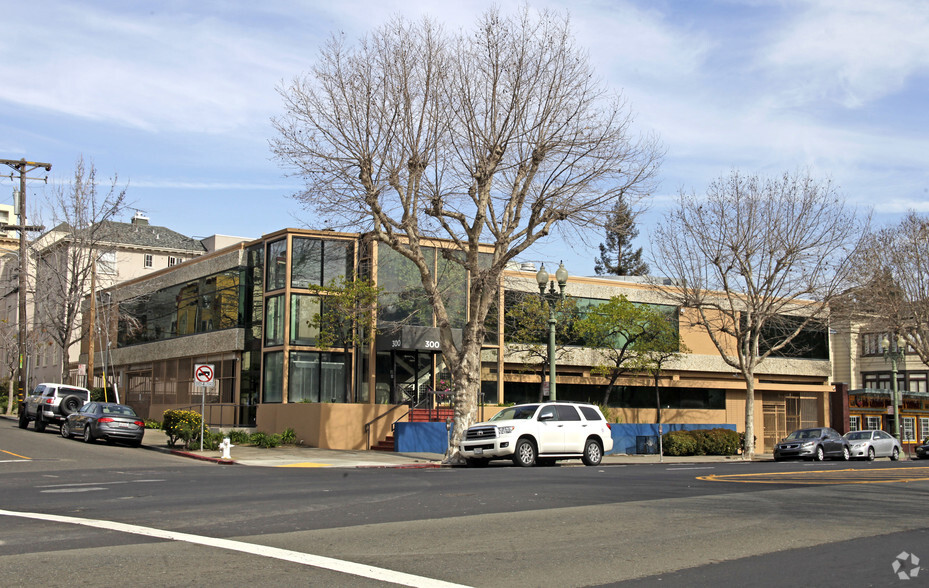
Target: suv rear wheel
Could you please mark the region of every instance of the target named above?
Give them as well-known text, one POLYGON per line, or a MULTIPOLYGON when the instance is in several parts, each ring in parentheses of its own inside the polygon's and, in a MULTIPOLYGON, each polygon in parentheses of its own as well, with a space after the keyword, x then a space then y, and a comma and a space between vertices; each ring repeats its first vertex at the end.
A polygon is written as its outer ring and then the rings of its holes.
POLYGON ((588 439, 585 445, 584 452, 582 459, 583 463, 587 466, 596 466, 601 463, 603 455, 602 449, 598 441, 594 439, 588 439))
POLYGON ((18 424, 19 428, 24 429, 28 427, 29 420, 25 412, 25 407, 21 407, 20 410, 18 424))
POLYGON ((535 447, 531 440, 524 438, 520 438, 516 444, 513 459, 515 465, 522 467, 530 467, 535 465, 537 455, 535 447))
POLYGON ((35 426, 35 430, 38 432, 44 432, 47 424, 42 416, 41 412, 36 413, 35 426))

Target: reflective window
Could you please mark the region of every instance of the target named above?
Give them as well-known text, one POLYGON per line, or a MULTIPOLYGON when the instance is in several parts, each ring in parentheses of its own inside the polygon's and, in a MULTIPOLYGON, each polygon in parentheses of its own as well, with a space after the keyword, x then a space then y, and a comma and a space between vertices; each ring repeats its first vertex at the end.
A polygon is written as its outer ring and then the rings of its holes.
POLYGON ((316 402, 339 403, 347 401, 346 388, 347 379, 346 356, 340 353, 324 353, 295 351, 290 354, 288 402, 316 402))
POLYGON ((282 402, 283 384, 283 363, 284 353, 281 351, 265 353, 264 365, 263 392, 263 402, 268 403, 278 403, 282 402))
MULTIPOLYGON (((432 326, 432 310, 425 293, 418 268, 414 263, 382 243, 378 248, 378 285, 381 289, 378 305, 378 320, 384 322, 402 322, 407 325, 424 326, 432 326)), ((431 267, 434 263, 434 250, 430 248, 422 248, 427 255, 427 262, 431 267)))
POLYGON ((270 346, 283 345, 284 341, 284 295, 267 297, 267 308, 265 320, 265 345, 270 346))
POLYGON ((293 241, 292 262, 292 278, 291 287, 305 289, 310 285, 322 285, 322 266, 323 244, 322 240, 294 237, 293 241))
POLYGON ((267 278, 266 283, 268 291, 284 288, 286 283, 287 258, 286 253, 286 239, 282 239, 268 244, 268 249, 267 278))
POLYGON ((294 294, 291 298, 291 317, 290 340, 291 344, 310 346, 316 345, 320 330, 310 325, 315 315, 320 312, 320 298, 316 296, 299 294, 294 294))

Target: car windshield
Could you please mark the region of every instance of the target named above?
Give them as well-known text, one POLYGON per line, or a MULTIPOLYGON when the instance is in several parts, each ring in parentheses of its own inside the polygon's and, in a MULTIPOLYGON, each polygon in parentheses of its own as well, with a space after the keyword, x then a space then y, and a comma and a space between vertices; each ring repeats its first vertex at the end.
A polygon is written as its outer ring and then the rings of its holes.
POLYGON ((531 419, 538 407, 538 405, 524 405, 520 406, 509 407, 504 409, 492 417, 489 421, 514 420, 524 420, 531 419))
POLYGON ((871 431, 856 431, 854 432, 850 432, 845 435, 848 440, 867 440, 871 439, 871 431))
POLYGON ((803 430, 798 430, 791 433, 786 439, 790 440, 807 439, 817 439, 821 437, 822 433, 821 429, 807 429, 803 430))

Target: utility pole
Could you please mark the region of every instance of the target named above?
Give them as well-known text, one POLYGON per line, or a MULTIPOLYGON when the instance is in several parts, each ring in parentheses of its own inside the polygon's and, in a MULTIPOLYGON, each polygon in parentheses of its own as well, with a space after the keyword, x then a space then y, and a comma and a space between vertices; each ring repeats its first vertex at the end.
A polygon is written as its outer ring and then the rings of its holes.
MULTIPOLYGON (((0 228, 18 230, 20 239, 19 250, 19 326, 18 349, 19 353, 18 372, 18 395, 23 399, 26 391, 26 381, 25 374, 27 327, 26 307, 28 259, 27 254, 27 231, 40 231, 45 229, 41 226, 30 226, 26 224, 26 180, 41 180, 47 183, 48 175, 41 178, 28 178, 27 174, 42 167, 47 173, 51 168, 53 164, 27 161, 24 159, 18 160, 0 159, 0 164, 5 164, 19 174, 19 195, 16 212, 19 220, 19 225, 5 225, 0 228)), ((13 179, 13 172, 9 177, 13 179)), ((14 400, 10 398, 10 405, 14 400)))

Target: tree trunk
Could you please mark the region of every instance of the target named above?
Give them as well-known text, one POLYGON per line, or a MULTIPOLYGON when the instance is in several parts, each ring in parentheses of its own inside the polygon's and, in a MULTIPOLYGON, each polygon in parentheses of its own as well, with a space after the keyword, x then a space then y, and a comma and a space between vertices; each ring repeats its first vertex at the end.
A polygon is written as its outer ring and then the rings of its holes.
POLYGON ((481 385, 480 377, 481 371, 481 345, 463 343, 459 361, 451 370, 455 387, 454 398, 454 417, 449 445, 443 463, 452 464, 462 463, 459 448, 467 430, 475 421, 474 416, 477 412, 477 400, 479 396, 481 385))
POLYGON ((13 375, 11 374, 8 384, 8 399, 6 411, 6 415, 11 415, 14 402, 14 388, 13 375))
POLYGON ((752 371, 744 374, 746 386, 745 417, 745 434, 743 448, 743 459, 752 460, 754 456, 754 451, 755 447, 754 438, 754 375, 752 371))
POLYGON ((611 378, 604 392, 601 404, 603 406, 608 406, 609 400, 616 381, 619 375, 614 373, 611 378))

